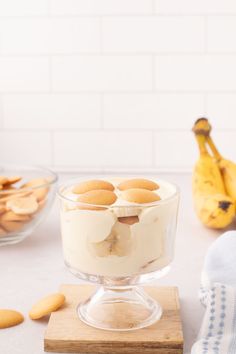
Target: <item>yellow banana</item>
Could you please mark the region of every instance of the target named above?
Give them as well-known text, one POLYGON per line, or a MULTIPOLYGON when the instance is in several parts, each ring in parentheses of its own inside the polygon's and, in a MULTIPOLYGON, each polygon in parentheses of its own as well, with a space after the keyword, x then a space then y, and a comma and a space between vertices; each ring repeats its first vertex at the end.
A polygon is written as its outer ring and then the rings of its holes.
POLYGON ((235 214, 235 210, 233 200, 228 196, 226 194, 222 177, 218 166, 215 160, 208 152, 206 145, 206 137, 202 128, 202 120, 198 120, 195 124, 193 129, 199 148, 200 156, 194 168, 192 184, 193 190, 194 207, 199 218, 203 224, 209 227, 219 229, 226 227, 232 222, 235 214))
POLYGON ((205 136, 206 136, 206 140, 220 169, 224 184, 227 195, 231 197, 234 201, 235 205, 236 205, 236 164, 233 162, 224 158, 219 152, 210 134, 211 130, 211 126, 208 121, 207 119, 201 119, 201 129, 205 136))
POLYGON ((227 195, 229 195, 234 201, 236 207, 236 164, 233 162, 222 157, 215 145, 210 135, 207 138, 207 142, 211 149, 220 169, 223 179, 227 195))

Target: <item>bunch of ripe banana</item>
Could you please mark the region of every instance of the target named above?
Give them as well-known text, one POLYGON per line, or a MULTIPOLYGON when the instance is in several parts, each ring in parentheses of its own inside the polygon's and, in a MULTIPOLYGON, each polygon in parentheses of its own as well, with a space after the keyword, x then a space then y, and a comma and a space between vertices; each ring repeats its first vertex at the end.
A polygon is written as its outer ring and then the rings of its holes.
POLYGON ((221 229, 226 227, 231 224, 234 218, 236 209, 236 164, 223 158, 216 147, 210 135, 211 126, 206 118, 200 118, 194 123, 193 131, 198 144, 200 156, 194 168, 192 185, 193 187, 193 193, 194 205, 197 215, 204 225, 217 229, 221 229), (212 155, 208 152, 210 148, 212 155))

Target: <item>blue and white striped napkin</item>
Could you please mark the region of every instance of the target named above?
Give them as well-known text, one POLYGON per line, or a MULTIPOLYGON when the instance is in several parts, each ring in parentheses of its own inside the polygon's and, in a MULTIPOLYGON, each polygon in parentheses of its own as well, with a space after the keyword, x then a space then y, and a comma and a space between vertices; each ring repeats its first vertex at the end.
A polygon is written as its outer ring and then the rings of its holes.
POLYGON ((192 348, 191 354, 236 354, 236 231, 230 231, 225 233, 214 242, 207 252, 202 274, 202 285, 200 289, 200 299, 202 303, 206 308, 198 339, 194 344, 192 348))

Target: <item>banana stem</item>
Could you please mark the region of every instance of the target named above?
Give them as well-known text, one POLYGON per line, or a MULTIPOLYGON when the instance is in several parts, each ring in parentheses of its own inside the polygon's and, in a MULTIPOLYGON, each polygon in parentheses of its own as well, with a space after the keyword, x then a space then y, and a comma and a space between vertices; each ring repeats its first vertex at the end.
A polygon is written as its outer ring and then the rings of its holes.
POLYGON ((197 141, 200 153, 201 154, 209 154, 206 147, 206 137, 203 135, 199 134, 195 134, 195 137, 197 141))
POLYGON ((213 154, 216 159, 216 160, 220 161, 222 158, 222 157, 215 145, 211 137, 210 138, 210 134, 206 139, 209 146, 213 154))
POLYGON ((209 135, 211 130, 211 126, 209 122, 206 118, 200 118, 196 120, 192 129, 195 134, 199 134, 202 135, 207 136, 209 135))

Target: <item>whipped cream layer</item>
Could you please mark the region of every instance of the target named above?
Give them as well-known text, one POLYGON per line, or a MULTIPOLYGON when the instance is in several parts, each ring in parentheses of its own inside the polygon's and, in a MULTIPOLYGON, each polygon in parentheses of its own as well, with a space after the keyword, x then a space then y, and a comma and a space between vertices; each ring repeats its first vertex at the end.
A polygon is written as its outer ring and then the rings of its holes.
MULTIPOLYGON (((121 197, 121 193, 116 187, 115 192, 118 198, 115 203, 103 210, 87 210, 78 208, 76 201, 79 196, 72 193, 73 186, 69 187, 62 192, 66 199, 62 198, 61 217, 61 224, 63 247, 65 261, 74 269, 88 274, 112 277, 123 277, 152 272, 159 270, 166 266, 172 261, 173 257, 174 241, 178 200, 176 193, 176 187, 166 181, 156 180, 160 188, 156 191, 161 198, 161 202, 150 203, 147 207, 144 203, 143 205, 126 202, 121 197)), ((109 181, 116 186, 115 179, 110 178, 109 181)))

